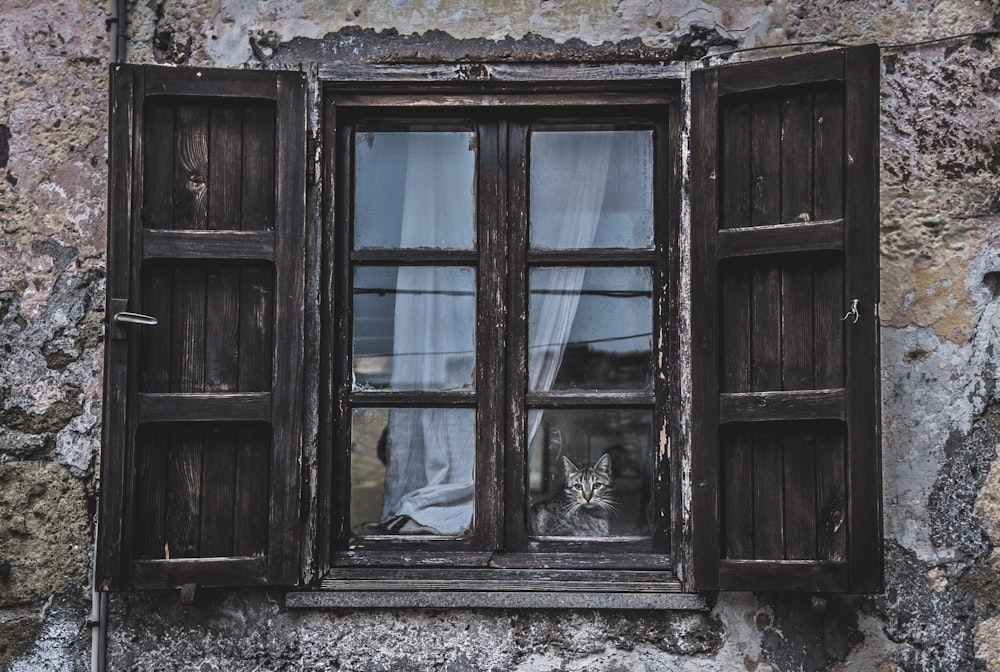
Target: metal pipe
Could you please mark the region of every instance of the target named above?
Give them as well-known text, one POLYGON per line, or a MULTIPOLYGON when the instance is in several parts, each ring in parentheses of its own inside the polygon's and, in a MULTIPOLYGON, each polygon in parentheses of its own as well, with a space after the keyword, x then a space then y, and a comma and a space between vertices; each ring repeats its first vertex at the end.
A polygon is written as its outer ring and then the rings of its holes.
MULTIPOLYGON (((108 611, 108 593, 96 589, 96 573, 92 577, 91 611, 88 621, 91 631, 91 672, 106 672, 107 667, 106 655, 107 651, 108 611)), ((105 29, 108 34, 109 48, 109 58, 111 63, 125 63, 127 54, 127 28, 128 0, 110 0, 110 12, 105 21, 105 29)), ((96 572, 96 561, 97 553, 95 532, 94 561, 94 571, 96 572)))
POLYGON ((126 62, 127 32, 127 0, 110 0, 110 12, 105 22, 105 28, 109 35, 110 62, 115 63, 122 63, 126 62))

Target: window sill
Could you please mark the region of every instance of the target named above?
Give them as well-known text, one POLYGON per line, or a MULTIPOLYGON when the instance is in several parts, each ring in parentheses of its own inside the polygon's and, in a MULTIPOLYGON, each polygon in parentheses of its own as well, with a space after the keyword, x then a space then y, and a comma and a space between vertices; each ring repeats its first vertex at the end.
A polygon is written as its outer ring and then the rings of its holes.
POLYGON ((621 609, 706 611, 708 606, 704 595, 688 593, 556 592, 547 593, 520 591, 457 591, 385 590, 358 591, 354 590, 319 590, 308 592, 293 592, 286 595, 286 607, 293 609, 370 608, 436 608, 511 609, 621 609))
POLYGON ((394 577, 385 572, 370 573, 360 570, 332 570, 315 590, 289 592, 286 597, 286 607, 294 609, 327 608, 478 608, 517 609, 617 609, 708 610, 708 603, 704 595, 682 592, 681 584, 670 574, 665 572, 590 571, 586 572, 511 570, 499 573, 488 570, 459 571, 437 570, 432 573, 410 571, 394 577))

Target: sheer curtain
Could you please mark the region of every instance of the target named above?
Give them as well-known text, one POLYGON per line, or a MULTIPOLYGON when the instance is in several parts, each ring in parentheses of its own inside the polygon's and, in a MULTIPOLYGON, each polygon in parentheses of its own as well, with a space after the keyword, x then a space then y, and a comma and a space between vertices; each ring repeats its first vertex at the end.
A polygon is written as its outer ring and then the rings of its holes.
MULTIPOLYGON (((613 136, 612 132, 592 132, 585 135, 581 133, 545 133, 542 147, 537 141, 533 153, 547 152, 546 162, 572 167, 571 170, 550 173, 531 184, 532 188, 544 180, 545 190, 532 189, 532 197, 539 206, 532 207, 533 245, 538 241, 544 247, 559 249, 589 248, 594 241, 605 195, 613 136), (580 142, 581 135, 587 140, 580 142)), ((537 295, 535 309, 529 313, 529 352, 528 389, 532 391, 547 391, 552 387, 562 360, 576 313, 586 270, 580 267, 556 267, 532 275, 529 280, 529 291, 537 295)), ((531 443, 541 421, 542 411, 529 411, 527 442, 531 443)))
MULTIPOLYGON (((473 520, 475 444, 475 415, 472 409, 394 409, 390 413, 387 437, 387 460, 382 517, 384 523, 404 516, 414 522, 399 531, 456 535, 469 528, 473 520)), ((465 289, 456 286, 456 270, 442 267, 402 267, 397 278, 394 323, 392 389, 464 389, 474 381, 474 328, 476 317, 473 280, 465 289)), ((582 134, 546 133, 553 139, 537 151, 553 152, 546 162, 572 167, 545 178, 547 195, 533 194, 547 203, 546 210, 557 218, 543 224, 550 233, 541 245, 556 248, 587 248, 593 243, 604 197, 612 139, 608 133, 588 133, 586 142, 576 142, 570 135, 580 138, 582 134)), ((456 217, 466 217, 454 207, 469 195, 455 192, 447 177, 447 158, 436 152, 429 134, 412 133, 407 157, 401 247, 421 247, 432 239, 437 247, 462 247, 455 244, 456 217)), ((544 294, 540 305, 529 317, 531 340, 543 346, 529 357, 529 389, 540 391, 550 389, 559 367, 577 308, 584 275, 583 268, 557 268, 529 289, 544 294)), ((541 414, 532 413, 529 418, 529 439, 537 429, 541 414)))

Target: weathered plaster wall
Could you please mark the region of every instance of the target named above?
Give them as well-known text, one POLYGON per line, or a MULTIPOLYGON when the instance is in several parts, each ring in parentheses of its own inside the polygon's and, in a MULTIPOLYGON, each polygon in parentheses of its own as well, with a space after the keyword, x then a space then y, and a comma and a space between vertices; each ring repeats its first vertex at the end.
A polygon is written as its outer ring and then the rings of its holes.
MULTIPOLYGON (((997 381, 1000 362, 1000 142, 995 119, 1000 103, 1000 39, 982 38, 882 51, 882 293, 884 477, 888 588, 883 596, 832 599, 824 615, 810 610, 807 596, 722 595, 709 613, 425 612, 288 612, 277 592, 205 592, 194 607, 180 607, 176 594, 115 596, 111 603, 110 669, 577 670, 836 670, 907 671, 1000 670, 1000 417, 997 381)), ((14 670, 82 670, 89 666, 88 591, 100 426, 100 348, 103 296, 107 41, 104 34, 105 3, 88 0, 0 0, 0 348, 0 662, 14 670)), ((484 54, 492 58, 654 54, 667 59, 697 57, 706 49, 818 40, 890 45, 999 26, 1000 3, 972 0, 721 2, 641 0, 406 0, 249 2, 233 0, 146 0, 130 3, 129 61, 238 67, 326 58, 349 61, 484 54)))
POLYGON ((94 468, 99 446, 101 389, 101 323, 103 316, 106 168, 106 83, 107 44, 103 31, 105 9, 102 2, 39 3, 7 0, 0 2, 0 144, 0 474, 0 650, 0 667, 39 645, 45 650, 30 653, 34 660, 66 661, 47 669, 70 669, 69 662, 90 659, 80 628, 89 609, 88 579, 93 535, 94 468))

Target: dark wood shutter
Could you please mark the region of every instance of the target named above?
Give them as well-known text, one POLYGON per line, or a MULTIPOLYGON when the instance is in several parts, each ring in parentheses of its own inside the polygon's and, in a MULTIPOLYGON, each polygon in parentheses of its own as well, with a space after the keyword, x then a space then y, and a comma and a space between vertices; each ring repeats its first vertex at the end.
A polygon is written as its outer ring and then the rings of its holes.
POLYGON ((113 66, 111 86, 108 291, 105 399, 97 585, 103 589, 175 587, 186 584, 213 586, 295 584, 299 577, 299 516, 302 407, 305 174, 305 82, 301 73, 113 66), (130 313, 155 317, 156 326, 127 322, 130 313))
POLYGON ((692 78, 692 283, 693 419, 690 586, 700 589, 841 591, 873 592, 882 585, 878 344, 878 47, 868 46, 700 70, 692 78))

